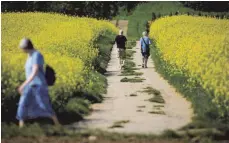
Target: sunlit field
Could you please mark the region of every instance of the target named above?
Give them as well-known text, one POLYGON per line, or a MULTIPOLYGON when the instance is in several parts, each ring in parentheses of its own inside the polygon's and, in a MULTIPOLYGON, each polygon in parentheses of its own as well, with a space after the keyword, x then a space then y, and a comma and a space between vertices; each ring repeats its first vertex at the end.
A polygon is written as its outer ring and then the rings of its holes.
POLYGON ((154 39, 157 48, 163 59, 170 66, 167 66, 167 70, 170 75, 182 74, 188 77, 188 84, 182 86, 189 87, 191 91, 193 86, 198 83, 208 92, 208 96, 214 96, 213 102, 218 105, 219 111, 221 116, 228 116, 229 106, 229 83, 228 78, 229 74, 228 53, 229 49, 228 48, 229 40, 228 36, 229 26, 229 20, 219 20, 211 18, 200 17, 184 16, 175 16, 171 17, 165 17, 158 20, 152 23, 150 30, 150 37, 154 39))

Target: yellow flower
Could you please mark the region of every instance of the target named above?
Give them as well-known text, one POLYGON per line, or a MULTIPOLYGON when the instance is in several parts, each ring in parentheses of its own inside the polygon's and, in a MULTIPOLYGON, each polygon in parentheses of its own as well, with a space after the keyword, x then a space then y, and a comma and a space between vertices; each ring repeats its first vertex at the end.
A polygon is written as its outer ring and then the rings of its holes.
MULTIPOLYGON (((198 80, 201 85, 208 91, 214 91, 214 100, 216 103, 220 103, 222 108, 228 109, 229 101, 229 36, 229 20, 220 20, 212 18, 187 16, 183 15, 184 16, 178 16, 168 17, 162 18, 152 23, 150 30, 150 37, 156 41, 156 46, 159 50, 162 55, 163 60, 164 60, 174 67, 187 72, 184 74, 188 76, 192 79, 198 80), (221 102, 223 98, 224 102, 221 102)), ((174 75, 172 67, 169 74, 174 75)), ((191 87, 191 83, 189 86, 191 87)))
POLYGON ((24 78, 24 66, 27 56, 21 52, 18 46, 18 42, 24 37, 30 38, 35 46, 44 56, 45 62, 53 67, 57 75, 57 80, 55 86, 50 88, 52 96, 59 94, 72 93, 81 85, 82 87, 85 83, 83 73, 87 72, 87 68, 92 61, 98 54, 98 50, 95 46, 96 39, 105 32, 115 33, 119 30, 110 22, 103 20, 98 20, 91 18, 87 18, 71 17, 58 14, 42 13, 3 13, 2 16, 2 79, 6 86, 4 92, 15 91, 15 89, 24 78), (65 92, 58 92, 62 90, 65 92))

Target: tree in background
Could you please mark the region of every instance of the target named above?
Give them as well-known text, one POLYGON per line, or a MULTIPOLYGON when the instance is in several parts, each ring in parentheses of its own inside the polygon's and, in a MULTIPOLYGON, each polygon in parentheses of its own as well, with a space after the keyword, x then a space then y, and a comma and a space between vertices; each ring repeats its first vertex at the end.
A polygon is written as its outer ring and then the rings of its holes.
MULTIPOLYGON (((110 19, 114 16, 118 15, 120 7, 124 8, 128 13, 132 13, 131 12, 139 3, 143 3, 144 2, 132 1, 125 2, 119 1, 3 1, 1 4, 2 12, 27 12, 32 11, 50 12, 54 12, 77 16, 87 16, 97 18, 101 18, 110 19)), ((185 1, 181 2, 184 6, 189 7, 195 10, 201 11, 214 12, 229 12, 229 2, 227 1, 185 1)))
POLYGON ((229 2, 227 1, 185 1, 181 3, 185 4, 183 5, 191 8, 192 8, 196 10, 211 12, 229 12, 229 2))
POLYGON ((17 1, 10 2, 4 1, 2 4, 1 9, 2 7, 2 12, 32 12, 36 11, 47 12, 54 12, 66 14, 70 15, 85 16, 93 17, 98 18, 103 18, 110 19, 114 16, 118 14, 119 7, 123 6, 124 7, 126 8, 128 12, 136 6, 139 2, 129 2, 109 1, 94 1, 96 2, 90 1, 52 1, 54 2, 48 1, 21 1, 17 2, 17 1))

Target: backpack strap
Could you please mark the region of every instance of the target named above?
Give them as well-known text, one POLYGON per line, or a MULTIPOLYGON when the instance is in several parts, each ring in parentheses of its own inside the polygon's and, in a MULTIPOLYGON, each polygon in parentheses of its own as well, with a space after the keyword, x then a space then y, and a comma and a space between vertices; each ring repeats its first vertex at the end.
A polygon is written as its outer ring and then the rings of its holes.
POLYGON ((146 44, 145 39, 144 41, 144 37, 142 37, 142 39, 144 43, 144 45, 145 43, 147 47, 149 44, 146 44))

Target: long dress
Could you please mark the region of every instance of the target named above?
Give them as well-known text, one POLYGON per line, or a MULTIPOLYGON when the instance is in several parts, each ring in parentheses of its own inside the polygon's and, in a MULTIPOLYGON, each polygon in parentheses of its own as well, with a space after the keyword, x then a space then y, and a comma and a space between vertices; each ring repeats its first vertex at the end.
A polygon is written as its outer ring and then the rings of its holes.
POLYGON ((44 59, 40 52, 39 52, 35 50, 28 56, 25 66, 26 79, 28 79, 32 72, 32 68, 34 64, 40 65, 39 66, 39 70, 37 74, 33 80, 25 87, 19 101, 19 104, 16 117, 18 120, 22 120, 31 119, 39 117, 50 117, 54 115, 55 114, 52 108, 48 92, 48 86, 45 79, 43 66, 44 64, 44 59))

